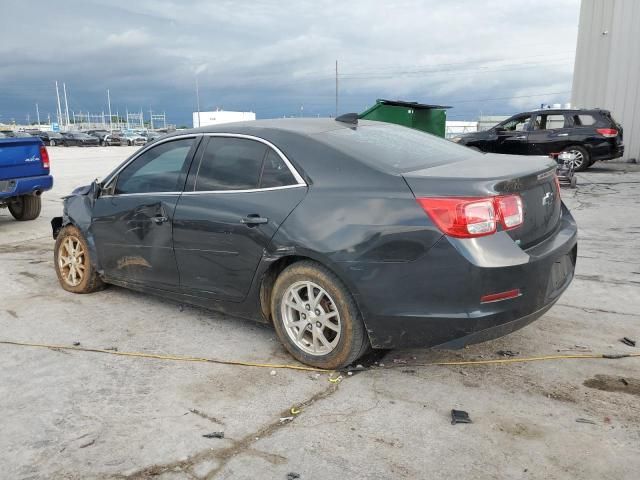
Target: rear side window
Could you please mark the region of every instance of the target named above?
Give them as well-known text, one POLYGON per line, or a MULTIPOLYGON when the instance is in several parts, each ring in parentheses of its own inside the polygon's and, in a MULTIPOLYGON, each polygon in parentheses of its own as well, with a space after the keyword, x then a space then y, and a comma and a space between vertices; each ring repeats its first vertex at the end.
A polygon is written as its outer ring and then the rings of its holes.
POLYGON ((195 191, 244 190, 258 188, 263 161, 268 147, 263 143, 247 139, 237 138, 213 137, 209 138, 200 163, 195 182, 195 191))
POLYGON ((578 115, 573 115, 574 125, 579 126, 590 126, 595 124, 596 123, 596 119, 591 115, 587 114, 582 114, 578 115))
POLYGON ((534 126, 534 130, 549 130, 565 128, 566 127, 565 120, 565 116, 562 114, 543 114, 541 115, 537 115, 535 121, 534 126))
POLYGON ((320 134, 318 138, 323 138, 325 143, 343 153, 384 172, 397 174, 455 162, 474 157, 482 158, 482 154, 465 147, 439 137, 417 130, 380 122, 363 123, 356 128, 341 128, 320 134))
POLYGON ((273 150, 269 148, 262 167, 262 172, 260 182, 260 188, 271 188, 297 184, 293 175, 281 157, 273 150))

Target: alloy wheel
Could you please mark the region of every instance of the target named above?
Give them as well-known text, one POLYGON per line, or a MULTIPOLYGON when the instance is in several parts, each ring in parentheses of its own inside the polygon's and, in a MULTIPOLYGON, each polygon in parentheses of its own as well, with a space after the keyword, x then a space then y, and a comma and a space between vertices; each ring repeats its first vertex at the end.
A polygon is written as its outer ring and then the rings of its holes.
POLYGON ((293 283, 286 291, 282 299, 281 310, 285 330, 293 343, 307 354, 316 356, 327 355, 335 349, 340 339, 341 331, 341 320, 334 301, 328 293, 316 283, 307 281, 293 283))
POLYGON ((68 236, 60 245, 58 252, 58 266, 63 280, 70 286, 74 287, 79 285, 82 281, 85 274, 87 257, 83 248, 82 244, 78 238, 74 236, 68 236))
POLYGON ((585 158, 584 160, 584 155, 580 151, 571 149, 567 152, 575 156, 571 162, 573 166, 574 169, 578 169, 583 165, 585 158))

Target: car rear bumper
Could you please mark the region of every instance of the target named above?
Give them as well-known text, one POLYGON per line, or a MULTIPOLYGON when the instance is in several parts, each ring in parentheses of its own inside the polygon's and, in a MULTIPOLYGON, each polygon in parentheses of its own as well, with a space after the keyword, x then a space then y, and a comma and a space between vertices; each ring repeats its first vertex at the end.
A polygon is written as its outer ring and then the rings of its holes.
POLYGON ((53 183, 53 177, 50 175, 40 175, 42 176, 29 177, 25 177, 14 179, 0 180, 0 200, 25 195, 32 194, 36 192, 41 192, 52 189, 53 183))
POLYGON ((563 215, 554 234, 525 252, 505 233, 469 240, 460 240, 443 237, 423 256, 414 262, 399 264, 384 264, 361 270, 369 273, 356 281, 359 288, 358 300, 372 344, 375 348, 428 347, 437 346, 458 347, 502 336, 526 325, 543 315, 558 299, 572 281, 577 254, 577 227, 568 210, 563 205, 563 215), (508 291, 519 288, 521 295, 515 298, 482 304, 479 299, 485 295, 508 291))
POLYGON ((592 161, 603 161, 610 160, 622 157, 624 154, 624 145, 618 145, 612 146, 608 145, 604 148, 596 148, 592 150, 592 161))

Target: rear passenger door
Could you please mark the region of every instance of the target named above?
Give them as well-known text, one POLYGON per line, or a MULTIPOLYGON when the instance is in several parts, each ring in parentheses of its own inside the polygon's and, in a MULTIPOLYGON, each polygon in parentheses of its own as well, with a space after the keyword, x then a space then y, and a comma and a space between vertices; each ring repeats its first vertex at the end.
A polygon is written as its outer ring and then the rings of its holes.
POLYGON ((279 226, 306 194, 306 184, 281 152, 272 145, 254 137, 215 134, 205 137, 197 153, 189 174, 186 187, 177 205, 173 222, 173 241, 180 277, 181 288, 188 293, 198 296, 240 301, 247 295, 260 260, 279 226))
POLYGON ((533 119, 532 126, 532 130, 529 135, 529 154, 534 155, 548 155, 552 153, 559 153, 574 140, 572 136, 572 123, 571 119, 568 115, 561 113, 537 113, 533 119))

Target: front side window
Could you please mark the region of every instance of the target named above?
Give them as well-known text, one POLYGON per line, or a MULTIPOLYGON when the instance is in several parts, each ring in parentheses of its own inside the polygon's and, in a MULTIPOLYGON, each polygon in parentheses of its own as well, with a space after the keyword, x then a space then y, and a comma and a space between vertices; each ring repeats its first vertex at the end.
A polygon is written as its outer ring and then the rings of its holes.
POLYGON ((146 193, 175 192, 181 191, 183 185, 179 184, 185 169, 185 164, 194 139, 189 138, 162 143, 148 150, 138 157, 120 172, 117 178, 115 192, 117 194, 146 193))
POLYGON ((510 120, 499 126, 508 131, 523 131, 528 130, 529 126, 530 116, 523 116, 525 117, 520 117, 510 120))
POLYGON ((195 183, 195 191, 208 191, 243 190, 258 188, 263 161, 268 148, 265 144, 257 141, 239 138, 211 137, 208 141, 199 166, 195 183))

